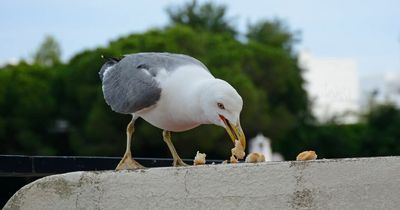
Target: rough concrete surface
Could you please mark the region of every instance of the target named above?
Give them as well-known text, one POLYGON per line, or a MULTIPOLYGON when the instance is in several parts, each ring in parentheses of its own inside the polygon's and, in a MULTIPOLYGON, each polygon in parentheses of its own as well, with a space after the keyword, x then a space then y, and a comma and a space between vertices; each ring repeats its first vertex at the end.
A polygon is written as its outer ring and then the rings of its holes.
POLYGON ((400 209, 400 157, 380 157, 378 158, 343 159, 308 161, 278 162, 272 162, 256 164, 238 164, 195 166, 179 168, 155 168, 133 171, 116 172, 112 171, 90 172, 76 172, 45 177, 23 187, 9 200, 3 209, 26 209, 33 210, 62 209, 110 209, 114 210, 127 209, 400 209))

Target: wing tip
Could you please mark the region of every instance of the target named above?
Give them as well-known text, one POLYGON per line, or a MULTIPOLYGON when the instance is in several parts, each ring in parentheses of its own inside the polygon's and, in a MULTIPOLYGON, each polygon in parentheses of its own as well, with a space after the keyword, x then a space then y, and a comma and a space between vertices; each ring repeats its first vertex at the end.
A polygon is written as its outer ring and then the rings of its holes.
POLYGON ((112 67, 124 58, 125 56, 121 57, 123 58, 111 57, 107 57, 102 54, 101 57, 102 59, 106 60, 106 61, 101 68, 99 72, 100 79, 103 81, 104 76, 108 68, 112 67))

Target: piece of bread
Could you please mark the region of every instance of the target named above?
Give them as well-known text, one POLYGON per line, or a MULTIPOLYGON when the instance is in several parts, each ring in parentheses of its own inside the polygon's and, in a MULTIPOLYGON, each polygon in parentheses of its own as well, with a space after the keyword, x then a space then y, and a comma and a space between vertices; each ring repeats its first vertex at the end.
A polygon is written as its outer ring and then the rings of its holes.
POLYGON ((248 163, 254 163, 265 162, 265 157, 262 153, 254 152, 252 153, 251 153, 246 157, 245 162, 248 163))
POLYGON ((230 158, 230 163, 231 163, 235 164, 239 162, 235 157, 233 154, 230 158))
POLYGON ((224 160, 221 164, 227 164, 228 162, 228 160, 224 160))
POLYGON ((195 157, 193 163, 194 161, 194 165, 203 165, 206 163, 205 156, 206 158, 206 154, 204 153, 200 153, 198 150, 197 153, 195 157))
POLYGON ((245 155, 244 149, 241 143, 237 140, 235 140, 235 147, 231 149, 231 151, 232 155, 233 155, 238 159, 242 159, 246 156, 245 155))
POLYGON ((317 153, 316 155, 315 151, 304 151, 297 155, 296 160, 304 161, 305 160, 313 160, 317 159, 317 153))

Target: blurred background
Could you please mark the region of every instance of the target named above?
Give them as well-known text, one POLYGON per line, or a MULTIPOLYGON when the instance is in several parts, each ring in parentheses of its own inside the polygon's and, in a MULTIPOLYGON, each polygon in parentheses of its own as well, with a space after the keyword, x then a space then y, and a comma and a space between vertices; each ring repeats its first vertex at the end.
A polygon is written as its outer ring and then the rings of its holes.
MULTIPOLYGON (((256 142, 270 142, 273 152, 281 154, 279 159, 292 160, 303 150, 315 150, 320 158, 335 158, 400 155, 400 1, 319 1, 315 0, 295 1, 241 1, 237 0, 213 1, 82 1, 52 1, 48 0, 30 1, 1 1, 0 26, 0 154, 43 155, 59 155, 122 156, 125 149, 125 128, 131 117, 113 112, 104 101, 98 72, 104 61, 101 55, 118 57, 130 53, 154 51, 188 54, 202 61, 216 77, 226 80, 236 88, 244 100, 241 123, 248 139, 258 136, 256 142)), ((193 158, 197 150, 207 153, 207 159, 228 159, 232 145, 224 129, 211 125, 204 125, 187 132, 173 134, 173 140, 181 158, 193 158)), ((169 151, 162 140, 161 131, 142 120, 137 120, 132 149, 135 157, 170 157, 169 151)))

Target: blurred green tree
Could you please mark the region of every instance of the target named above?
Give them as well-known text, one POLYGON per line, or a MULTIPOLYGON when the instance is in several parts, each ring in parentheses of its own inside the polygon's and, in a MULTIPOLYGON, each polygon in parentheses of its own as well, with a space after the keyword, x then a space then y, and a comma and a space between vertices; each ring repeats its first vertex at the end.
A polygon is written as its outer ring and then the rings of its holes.
POLYGON ((45 66, 52 66, 56 64, 59 64, 61 60, 60 61, 61 53, 61 49, 58 42, 57 42, 53 36, 46 36, 44 40, 35 53, 33 57, 34 59, 34 63, 45 66))
POLYGON ((187 25, 196 30, 206 30, 210 32, 217 33, 227 33, 231 35, 236 35, 237 33, 236 29, 232 26, 231 19, 227 18, 226 15, 227 7, 220 5, 216 5, 210 2, 205 3, 200 5, 196 0, 192 0, 181 7, 169 7, 167 10, 172 26, 177 25, 187 25))
POLYGON ((400 155, 400 110, 395 104, 389 103, 385 104, 380 104, 372 106, 368 113, 364 116, 364 120, 366 125, 368 129, 367 129, 363 138, 361 156, 375 156, 396 155, 400 155))
POLYGON ((249 24, 246 36, 249 40, 257 42, 263 44, 272 48, 281 49, 291 53, 293 52, 293 47, 299 40, 299 32, 291 32, 287 25, 281 20, 277 19, 271 21, 267 20, 262 20, 257 22, 253 24, 249 24))
POLYGON ((44 155, 56 154, 56 149, 52 147, 55 145, 50 135, 49 130, 53 121, 56 110, 54 98, 52 97, 51 82, 53 78, 53 74, 46 68, 36 65, 32 65, 22 62, 15 66, 8 66, 0 70, 0 79, 1 83, 0 90, 0 120, 1 126, 0 139, 2 142, 1 152, 6 153, 11 153, 23 151, 26 154, 46 154, 44 155))
POLYGON ((292 51, 293 45, 298 42, 297 34, 289 30, 282 21, 277 20, 271 21, 263 20, 253 24, 249 24, 246 36, 248 39, 248 53, 244 54, 244 63, 242 69, 251 77, 254 84, 265 92, 267 101, 266 104, 269 104, 269 117, 272 121, 257 130, 262 131, 269 136, 275 141, 273 145, 279 144, 279 141, 289 132, 299 124, 303 124, 306 120, 313 120, 309 106, 309 102, 307 94, 303 87, 304 83, 302 76, 302 71, 298 64, 297 55, 292 51))

